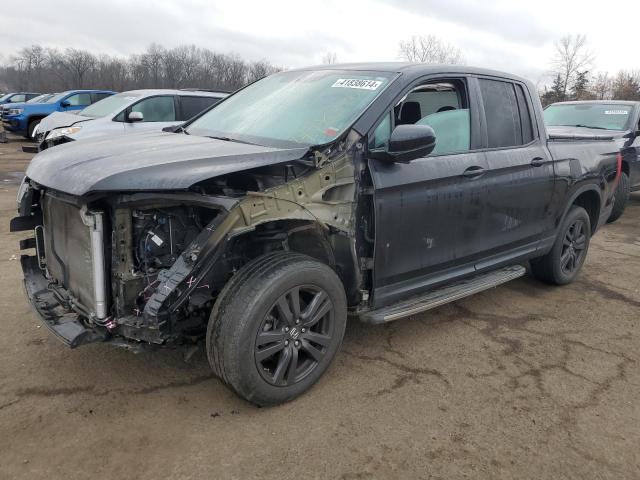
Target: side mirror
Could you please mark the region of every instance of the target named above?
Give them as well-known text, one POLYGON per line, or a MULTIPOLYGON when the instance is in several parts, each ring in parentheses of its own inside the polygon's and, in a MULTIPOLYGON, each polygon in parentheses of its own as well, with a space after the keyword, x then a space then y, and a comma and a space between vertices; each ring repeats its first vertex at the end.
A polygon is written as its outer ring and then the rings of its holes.
POLYGON ((71 106, 71 104, 66 100, 61 102, 61 107, 66 108, 71 106))
POLYGON ((128 117, 127 117, 129 122, 140 122, 144 120, 144 117, 142 112, 134 111, 129 113, 128 117))
POLYGON ((407 163, 418 158, 424 157, 430 154, 435 147, 436 141, 436 136, 432 127, 425 125, 406 124, 408 125, 397 125, 391 134, 387 148, 374 149, 369 152, 369 156, 374 159, 391 162, 407 163))

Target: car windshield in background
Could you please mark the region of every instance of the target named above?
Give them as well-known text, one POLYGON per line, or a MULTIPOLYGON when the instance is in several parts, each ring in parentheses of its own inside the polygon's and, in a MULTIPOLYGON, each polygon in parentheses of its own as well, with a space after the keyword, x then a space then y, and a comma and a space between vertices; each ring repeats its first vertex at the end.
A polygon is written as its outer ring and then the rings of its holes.
POLYGON ((30 104, 35 103, 42 103, 49 99, 49 98, 53 96, 53 94, 44 94, 33 98, 27 101, 26 103, 30 104))
POLYGON ((119 94, 113 95, 105 98, 87 107, 80 112, 81 116, 96 118, 103 117, 112 113, 119 113, 121 110, 142 96, 139 94, 134 94, 125 92, 119 94))
POLYGON ((580 104, 561 104, 549 106, 544 112, 544 119, 547 126, 568 126, 622 131, 626 129, 631 114, 633 109, 632 105, 621 104, 584 103, 580 104))
POLYGON ((69 92, 60 92, 62 93, 55 94, 45 102, 43 103, 49 103, 47 104, 55 103, 65 97, 68 93, 69 92))
POLYGON ((325 144, 334 140, 344 132, 362 113, 380 92, 388 85, 394 74, 382 72, 319 70, 315 71, 299 71, 278 73, 258 81, 225 100, 188 126, 186 132, 195 135, 219 137, 271 146, 308 146, 325 144))

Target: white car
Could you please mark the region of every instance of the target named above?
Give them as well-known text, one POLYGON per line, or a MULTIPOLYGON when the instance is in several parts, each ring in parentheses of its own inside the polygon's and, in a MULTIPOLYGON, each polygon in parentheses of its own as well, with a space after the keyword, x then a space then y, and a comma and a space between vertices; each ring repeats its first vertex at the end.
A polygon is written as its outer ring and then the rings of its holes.
POLYGON ((188 90, 148 89, 146 90, 135 90, 116 94, 95 103, 77 113, 56 112, 43 119, 40 123, 36 136, 39 151, 70 141, 106 136, 114 136, 152 131, 159 131, 167 127, 179 125, 212 106, 229 94, 223 92, 188 90))

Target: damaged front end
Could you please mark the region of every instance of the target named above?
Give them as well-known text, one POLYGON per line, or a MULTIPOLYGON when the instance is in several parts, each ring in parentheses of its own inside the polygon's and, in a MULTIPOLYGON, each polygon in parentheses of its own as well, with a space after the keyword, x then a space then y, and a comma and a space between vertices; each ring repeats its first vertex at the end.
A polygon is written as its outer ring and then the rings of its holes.
POLYGON ((47 327, 70 347, 98 341, 107 341, 133 349, 141 345, 166 345, 196 342, 204 336, 211 310, 218 294, 234 273, 254 257, 276 250, 299 251, 320 259, 333 267, 343 279, 351 306, 366 300, 358 258, 358 233, 355 227, 358 192, 358 135, 353 132, 333 151, 311 153, 302 159, 208 179, 182 191, 125 193, 107 192, 76 196, 64 194, 25 179, 19 194, 19 216, 11 221, 11 231, 33 231, 35 237, 21 241, 21 249, 35 249, 35 254, 21 256, 27 296, 47 327))

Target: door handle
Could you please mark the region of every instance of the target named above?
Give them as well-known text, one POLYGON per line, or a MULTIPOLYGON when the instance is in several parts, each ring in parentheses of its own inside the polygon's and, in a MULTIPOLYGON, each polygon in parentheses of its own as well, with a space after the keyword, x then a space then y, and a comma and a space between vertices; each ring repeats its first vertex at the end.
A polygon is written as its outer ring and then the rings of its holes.
POLYGON ((542 166, 545 162, 545 160, 543 158, 539 157, 535 157, 535 158, 531 160, 531 166, 537 167, 542 166))
POLYGON ((465 177, 470 178, 474 178, 479 176, 485 173, 485 169, 483 167, 477 166, 473 166, 469 167, 464 171, 462 175, 465 177))

